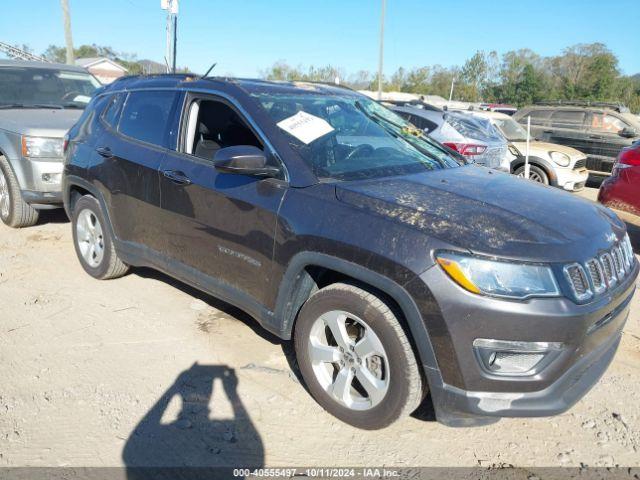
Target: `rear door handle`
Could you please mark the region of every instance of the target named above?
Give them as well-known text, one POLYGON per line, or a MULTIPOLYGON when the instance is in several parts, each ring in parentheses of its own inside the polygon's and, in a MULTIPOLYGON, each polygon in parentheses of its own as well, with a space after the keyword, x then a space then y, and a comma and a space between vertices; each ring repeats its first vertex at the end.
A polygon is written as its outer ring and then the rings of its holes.
POLYGON ((544 130, 543 133, 550 134, 554 133, 553 132, 552 130, 544 130))
POLYGON ((108 158, 112 158, 113 154, 110 148, 108 147, 96 147, 96 152, 103 157, 108 158))
POLYGON ((173 182, 177 184, 186 185, 190 185, 192 182, 183 172, 174 170, 163 170, 163 176, 169 179, 173 182))

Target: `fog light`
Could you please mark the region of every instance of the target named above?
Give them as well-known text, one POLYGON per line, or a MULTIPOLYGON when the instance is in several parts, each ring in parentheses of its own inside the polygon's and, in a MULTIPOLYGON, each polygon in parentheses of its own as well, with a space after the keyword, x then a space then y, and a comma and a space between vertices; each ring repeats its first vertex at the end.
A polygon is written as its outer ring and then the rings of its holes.
POLYGON ((477 339, 472 343, 479 362, 485 371, 499 375, 532 375, 538 373, 555 358, 562 351, 562 344, 555 342, 532 342, 510 341, 487 339, 477 339))
POLYGON ((45 183, 54 184, 60 183, 61 179, 61 174, 59 173, 43 173, 41 177, 43 182, 45 183))

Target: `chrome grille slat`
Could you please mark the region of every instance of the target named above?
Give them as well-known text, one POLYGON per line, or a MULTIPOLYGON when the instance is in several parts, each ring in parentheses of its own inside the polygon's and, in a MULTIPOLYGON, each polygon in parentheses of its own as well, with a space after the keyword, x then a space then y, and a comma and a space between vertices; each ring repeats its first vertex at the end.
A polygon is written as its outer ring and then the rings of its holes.
POLYGON ((590 259, 583 264, 577 263, 565 265, 563 271, 575 297, 579 301, 584 301, 613 288, 624 280, 627 275, 632 272, 635 262, 635 256, 629 238, 626 234, 622 241, 597 257, 590 259))

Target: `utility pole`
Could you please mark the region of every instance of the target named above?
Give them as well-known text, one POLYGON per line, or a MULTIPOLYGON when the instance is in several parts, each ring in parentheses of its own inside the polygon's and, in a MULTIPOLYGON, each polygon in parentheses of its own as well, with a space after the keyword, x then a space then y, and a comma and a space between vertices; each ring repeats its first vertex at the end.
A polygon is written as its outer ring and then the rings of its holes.
POLYGON ((66 63, 72 65, 75 63, 72 35, 71 26, 71 21, 69 9, 69 5, 68 0, 60 0, 63 16, 63 20, 65 33, 66 53, 66 63))
POLYGON ((380 31, 379 59, 378 72, 378 100, 382 99, 383 73, 384 42, 384 24, 385 20, 386 0, 382 0, 380 31))
POLYGON ((177 24, 178 4, 178 0, 161 0, 161 8, 167 11, 166 36, 166 53, 165 58, 168 69, 168 73, 175 73, 176 69, 177 43, 177 24))
POLYGON ((455 76, 453 76, 452 79, 450 92, 449 99, 448 103, 447 108, 450 108, 452 100, 453 93, 455 80, 455 76))

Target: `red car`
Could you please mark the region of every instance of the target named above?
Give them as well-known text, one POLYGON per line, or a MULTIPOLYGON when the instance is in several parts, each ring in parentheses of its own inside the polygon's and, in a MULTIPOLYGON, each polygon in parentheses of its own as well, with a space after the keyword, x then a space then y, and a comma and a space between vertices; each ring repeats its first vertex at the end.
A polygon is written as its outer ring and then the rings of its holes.
POLYGON ((629 212, 640 216, 640 142, 636 142, 631 146, 623 149, 618 156, 613 166, 612 175, 603 182, 600 188, 598 196, 598 200, 606 206, 629 212))

